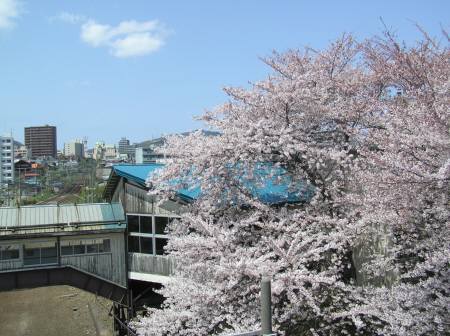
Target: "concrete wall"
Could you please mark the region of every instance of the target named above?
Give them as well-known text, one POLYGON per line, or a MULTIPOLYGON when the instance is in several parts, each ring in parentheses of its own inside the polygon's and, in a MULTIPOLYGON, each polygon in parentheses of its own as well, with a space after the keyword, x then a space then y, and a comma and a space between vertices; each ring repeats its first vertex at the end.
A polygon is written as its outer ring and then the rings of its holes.
MULTIPOLYGON (((126 183, 125 186, 125 194, 120 190, 122 183, 120 183, 114 195, 117 198, 125 198, 122 203, 123 206, 126 213, 164 215, 168 216, 173 215, 179 215, 182 210, 182 206, 175 202, 167 201, 162 204, 158 204, 158 202, 154 196, 148 195, 147 191, 133 185, 126 183)), ((113 199, 113 201, 119 201, 113 199)))
POLYGON ((174 259, 167 256, 157 256, 145 254, 137 253, 128 253, 129 259, 129 271, 132 272, 154 274, 168 276, 172 275, 174 269, 175 263, 174 259))
POLYGON ((99 239, 97 238, 110 239, 111 241, 111 252, 92 254, 68 256, 61 256, 61 264, 73 266, 77 268, 111 281, 122 286, 126 286, 125 242, 123 233, 115 233, 113 234, 80 236, 78 237, 66 237, 61 239, 61 241, 66 240, 87 239, 92 238, 99 239))

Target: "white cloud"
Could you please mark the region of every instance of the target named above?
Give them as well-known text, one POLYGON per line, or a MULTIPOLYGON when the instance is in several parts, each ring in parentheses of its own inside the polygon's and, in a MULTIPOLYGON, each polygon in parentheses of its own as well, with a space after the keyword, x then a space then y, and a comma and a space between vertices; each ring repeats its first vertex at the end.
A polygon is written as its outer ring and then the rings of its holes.
POLYGON ((156 51, 160 49, 164 43, 162 39, 153 36, 149 33, 139 33, 137 34, 131 34, 121 39, 114 41, 112 45, 112 52, 114 56, 123 58, 133 56, 140 56, 148 54, 156 51))
POLYGON ((97 47, 103 45, 107 45, 113 37, 111 34, 111 26, 98 24, 96 22, 91 20, 81 26, 81 39, 92 46, 97 47))
POLYGON ((55 16, 50 18, 50 21, 54 21, 58 20, 66 23, 73 24, 78 24, 87 21, 87 17, 85 17, 85 16, 64 11, 55 16))
POLYGON ((0 29, 6 29, 14 27, 14 20, 18 18, 20 14, 21 10, 21 5, 19 1, 15 0, 0 0, 0 29))
POLYGON ((108 48, 111 54, 121 58, 147 55, 160 49, 164 44, 167 33, 161 24, 156 20, 141 22, 133 21, 124 21, 115 27, 98 23, 93 20, 89 20, 81 26, 81 39, 88 44, 94 47, 104 47, 108 48))

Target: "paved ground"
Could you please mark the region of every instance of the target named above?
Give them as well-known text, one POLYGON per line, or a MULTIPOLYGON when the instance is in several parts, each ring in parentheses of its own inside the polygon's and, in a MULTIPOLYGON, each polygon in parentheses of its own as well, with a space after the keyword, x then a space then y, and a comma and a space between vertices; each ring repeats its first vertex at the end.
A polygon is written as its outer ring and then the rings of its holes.
POLYGON ((88 306, 90 306, 97 321, 101 336, 112 336, 112 318, 108 314, 111 302, 87 292, 68 286, 53 286, 47 287, 6 292, 0 292, 0 336, 68 336, 97 335, 95 325, 88 306))

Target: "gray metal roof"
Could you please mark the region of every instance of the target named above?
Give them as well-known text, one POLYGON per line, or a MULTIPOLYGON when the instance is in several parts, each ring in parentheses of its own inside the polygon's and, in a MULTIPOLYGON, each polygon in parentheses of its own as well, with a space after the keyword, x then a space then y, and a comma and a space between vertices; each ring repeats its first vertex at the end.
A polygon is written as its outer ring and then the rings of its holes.
POLYGON ((126 221, 123 209, 120 203, 96 203, 94 204, 75 204, 53 205, 39 205, 16 207, 0 207, 0 228, 31 226, 54 225, 58 224, 85 223, 120 222, 126 221))

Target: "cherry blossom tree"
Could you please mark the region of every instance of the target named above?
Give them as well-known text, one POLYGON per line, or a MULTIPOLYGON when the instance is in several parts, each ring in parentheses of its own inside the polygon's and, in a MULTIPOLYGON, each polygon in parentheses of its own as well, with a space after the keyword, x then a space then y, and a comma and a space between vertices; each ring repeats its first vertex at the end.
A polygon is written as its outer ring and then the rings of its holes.
POLYGON ((259 282, 262 276, 272 277, 274 329, 281 334, 293 335, 369 334, 416 335, 438 333, 448 327, 449 229, 448 202, 450 167, 448 93, 449 47, 442 47, 426 36, 415 48, 406 48, 388 33, 384 39, 374 39, 358 43, 347 34, 323 51, 306 50, 275 53, 264 61, 273 71, 268 78, 247 88, 226 88, 230 101, 200 117, 210 129, 221 131, 219 136, 206 137, 200 132, 183 137, 171 137, 164 151, 171 160, 163 171, 149 180, 154 188, 153 192, 168 198, 181 188, 201 188, 201 193, 178 222, 172 224, 168 252, 177 262, 176 275, 160 292, 167 298, 161 310, 152 309, 134 324, 141 335, 225 335, 235 332, 259 329, 259 282), (262 197, 256 190, 265 186, 269 180, 275 185, 288 185, 286 191, 297 196, 297 202, 262 197), (311 197, 298 197, 299 185, 302 193, 311 197), (391 94, 394 88, 400 95, 391 94))
POLYGON ((395 94, 383 98, 383 127, 368 131, 368 140, 377 146, 375 151, 367 148, 362 153, 367 159, 368 165, 374 168, 360 172, 360 178, 365 180, 360 207, 363 214, 362 226, 369 230, 375 226, 389 233, 389 243, 382 243, 381 249, 372 249, 378 254, 368 253, 371 260, 364 265, 371 274, 394 282, 390 288, 382 287, 367 293, 368 303, 365 308, 371 310, 374 316, 384 321, 384 334, 405 335, 426 335, 443 334, 449 330, 450 284, 449 264, 450 238, 449 184, 450 180, 450 134, 449 91, 450 55, 448 47, 448 35, 443 31, 446 47, 441 46, 422 31, 424 38, 411 49, 401 44, 388 31, 383 38, 372 39, 364 45, 364 56, 372 77, 372 82, 380 84, 380 90, 395 89, 395 94))

